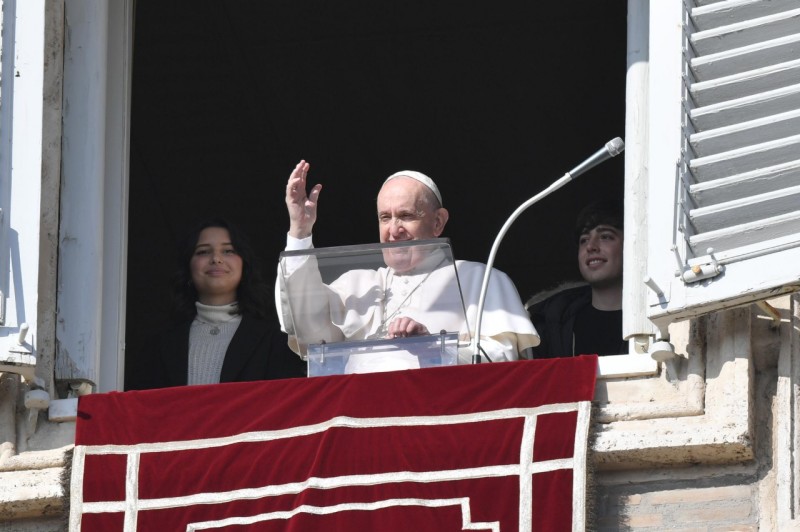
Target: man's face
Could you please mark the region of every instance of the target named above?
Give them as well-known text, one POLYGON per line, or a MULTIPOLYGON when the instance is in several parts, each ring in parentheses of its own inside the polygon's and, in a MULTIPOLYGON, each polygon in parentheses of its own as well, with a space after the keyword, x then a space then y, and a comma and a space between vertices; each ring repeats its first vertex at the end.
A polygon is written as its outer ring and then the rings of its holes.
MULTIPOLYGON (((442 208, 435 208, 430 202, 426 201, 427 187, 414 179, 403 177, 397 177, 385 183, 378 194, 377 205, 380 243, 438 238, 442 233, 447 219, 447 211, 442 208)), ((395 268, 399 272, 406 271, 414 267, 422 257, 416 256, 411 248, 384 251, 384 257, 388 266, 395 268)))
POLYGON ((610 225, 601 224, 580 236, 578 254, 579 269, 582 276, 590 285, 598 287, 615 285, 622 283, 623 255, 623 232, 610 225))

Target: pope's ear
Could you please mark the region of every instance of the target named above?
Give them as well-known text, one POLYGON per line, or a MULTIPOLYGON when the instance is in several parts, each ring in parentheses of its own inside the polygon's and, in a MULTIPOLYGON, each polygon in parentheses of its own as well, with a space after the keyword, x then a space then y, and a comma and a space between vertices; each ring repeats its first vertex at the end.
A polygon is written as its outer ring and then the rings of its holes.
POLYGON ((434 220, 435 221, 434 228, 434 233, 436 237, 439 237, 442 233, 447 222, 449 218, 449 212, 444 207, 437 209, 434 220))

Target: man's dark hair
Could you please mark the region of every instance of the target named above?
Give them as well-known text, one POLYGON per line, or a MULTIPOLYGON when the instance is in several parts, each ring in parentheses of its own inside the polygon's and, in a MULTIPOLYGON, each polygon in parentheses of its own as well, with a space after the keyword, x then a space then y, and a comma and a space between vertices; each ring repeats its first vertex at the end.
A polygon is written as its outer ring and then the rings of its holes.
POLYGON ((223 218, 212 218, 203 221, 187 234, 178 251, 176 270, 173 278, 172 309, 173 319, 178 320, 192 319, 196 313, 195 301, 197 301, 198 294, 191 280, 190 264, 200 233, 208 227, 222 228, 228 231, 234 249, 242 260, 242 276, 237 291, 238 310, 240 314, 247 314, 264 319, 268 316, 271 299, 269 287, 263 279, 256 255, 245 234, 232 222, 223 218))
POLYGON ((616 228, 621 231, 624 230, 624 220, 622 204, 616 200, 600 200, 589 204, 582 209, 577 217, 575 229, 575 241, 578 241, 582 235, 590 231, 599 225, 608 225, 616 228))

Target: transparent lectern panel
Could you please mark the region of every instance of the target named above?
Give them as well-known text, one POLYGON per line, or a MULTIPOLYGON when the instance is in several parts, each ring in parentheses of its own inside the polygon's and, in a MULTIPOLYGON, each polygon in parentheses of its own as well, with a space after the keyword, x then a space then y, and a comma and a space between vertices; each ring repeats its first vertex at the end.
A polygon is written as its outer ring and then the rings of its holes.
POLYGON ((282 320, 293 348, 306 359, 310 344, 329 344, 347 342, 386 340, 392 323, 402 319, 417 321, 431 335, 455 333, 460 343, 465 346, 470 340, 465 315, 465 307, 449 240, 441 239, 324 248, 281 252, 279 273, 282 320))
POLYGON ((458 334, 452 332, 446 334, 418 336, 403 338, 334 343, 330 344, 309 344, 308 349, 308 376, 316 376, 378 372, 420 368, 458 365, 458 334))

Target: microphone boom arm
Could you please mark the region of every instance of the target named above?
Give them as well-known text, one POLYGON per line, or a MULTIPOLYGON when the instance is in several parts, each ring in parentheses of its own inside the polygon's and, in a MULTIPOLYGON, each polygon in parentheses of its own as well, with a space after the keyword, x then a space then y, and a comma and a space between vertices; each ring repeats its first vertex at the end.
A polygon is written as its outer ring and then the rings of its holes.
POLYGON ((586 171, 603 161, 619 154, 624 150, 624 142, 618 137, 608 142, 601 150, 554 182, 544 190, 526 201, 515 210, 506 221, 495 239, 490 252, 483 279, 478 304, 474 345, 472 360, 473 365, 480 363, 480 335, 482 319, 486 296, 496 254, 502 240, 514 221, 528 208, 553 192, 559 189, 586 171))

